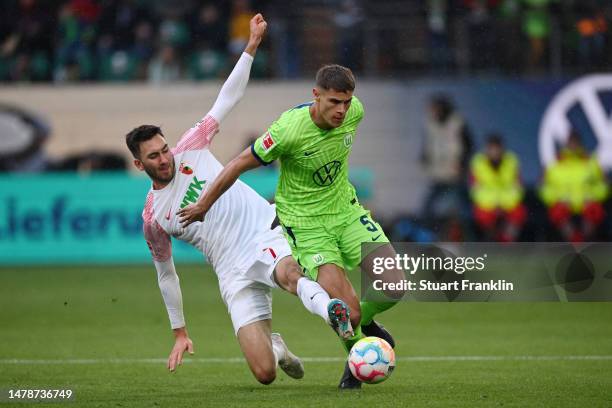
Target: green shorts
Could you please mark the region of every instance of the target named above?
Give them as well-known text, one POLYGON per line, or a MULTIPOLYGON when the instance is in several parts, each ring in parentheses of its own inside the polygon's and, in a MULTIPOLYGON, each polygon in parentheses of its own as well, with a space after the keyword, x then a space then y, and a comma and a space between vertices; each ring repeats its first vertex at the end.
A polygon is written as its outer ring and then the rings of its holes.
POLYGON ((347 212, 341 216, 336 221, 318 225, 305 227, 293 227, 283 224, 283 230, 292 250, 292 254, 303 269, 304 273, 313 280, 317 280, 319 266, 326 264, 334 264, 346 270, 352 270, 362 262, 361 243, 388 243, 389 241, 379 224, 371 218, 370 212, 355 201, 347 212))

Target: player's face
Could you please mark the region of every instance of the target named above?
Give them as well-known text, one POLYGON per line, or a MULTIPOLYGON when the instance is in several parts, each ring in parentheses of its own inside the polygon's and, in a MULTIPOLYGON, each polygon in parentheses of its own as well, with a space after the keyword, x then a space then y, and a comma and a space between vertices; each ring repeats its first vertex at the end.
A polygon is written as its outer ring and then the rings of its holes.
POLYGON ((352 91, 341 92, 331 89, 327 90, 314 88, 313 93, 315 97, 315 102, 317 106, 318 115, 322 122, 330 128, 336 128, 342 125, 344 121, 347 112, 350 107, 353 94, 352 91))
POLYGON ((164 137, 160 135, 157 135, 152 138, 140 144, 140 159, 135 159, 134 163, 139 170, 146 172, 156 185, 162 187, 168 184, 174 178, 174 169, 175 165, 173 156, 164 137))

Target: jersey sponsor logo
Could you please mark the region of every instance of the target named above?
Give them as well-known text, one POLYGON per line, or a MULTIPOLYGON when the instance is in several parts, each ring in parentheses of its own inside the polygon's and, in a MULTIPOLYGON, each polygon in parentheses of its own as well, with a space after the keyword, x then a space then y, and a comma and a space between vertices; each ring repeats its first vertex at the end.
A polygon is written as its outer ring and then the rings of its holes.
POLYGON ((207 182, 204 180, 199 181, 195 175, 192 182, 189 186, 183 198, 181 203, 180 208, 184 208, 191 203, 196 203, 203 189, 203 185, 207 182))
POLYGON ((317 170, 313 174, 313 179, 316 185, 323 187, 331 185, 335 180, 339 172, 342 164, 338 161, 333 161, 324 165, 317 170))
POLYGON ((307 157, 312 155, 316 153, 318 151, 305 151, 304 153, 304 157, 305 156, 307 157))
POLYGON ((264 151, 267 152, 272 149, 275 145, 275 141, 273 139, 270 133, 271 132, 267 132, 264 137, 262 141, 262 146, 264 151))
POLYGON ((312 258, 313 262, 317 265, 321 265, 324 261, 325 259, 323 255, 319 254, 316 254, 312 256, 312 258))
POLYGON ((351 133, 347 133, 344 137, 344 145, 347 149, 348 148, 352 145, 353 141, 353 134, 351 133))
POLYGON ((193 174, 193 169, 187 165, 183 162, 182 161, 179 167, 179 172, 186 175, 190 175, 193 174))

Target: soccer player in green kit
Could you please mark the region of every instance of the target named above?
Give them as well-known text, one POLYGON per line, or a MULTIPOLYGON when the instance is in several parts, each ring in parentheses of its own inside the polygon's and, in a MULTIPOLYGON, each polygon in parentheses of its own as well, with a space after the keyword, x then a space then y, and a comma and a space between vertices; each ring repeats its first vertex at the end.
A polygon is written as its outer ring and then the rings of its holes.
MULTIPOLYGON (((372 219, 369 211, 360 205, 348 177, 348 161, 357 129, 364 115, 363 104, 354 96, 355 80, 350 69, 337 65, 325 65, 317 73, 313 102, 300 105, 283 113, 254 144, 230 162, 196 204, 184 208, 178 212, 185 225, 202 219, 213 204, 245 171, 280 160, 280 177, 275 197, 277 213, 294 256, 310 278, 316 281, 333 297, 341 299, 350 307, 350 317, 343 319, 354 328, 353 336, 343 341, 347 351, 364 335, 381 337, 394 346, 394 340, 384 328, 372 319, 375 315, 393 306, 393 302, 360 302, 345 272, 360 265, 364 271, 372 271, 372 257, 395 257, 396 253, 379 224, 372 219), (375 251, 362 257, 361 244, 367 242, 381 244, 375 251)), ((343 389, 360 388, 361 383, 352 376, 347 364, 339 386, 343 389)))

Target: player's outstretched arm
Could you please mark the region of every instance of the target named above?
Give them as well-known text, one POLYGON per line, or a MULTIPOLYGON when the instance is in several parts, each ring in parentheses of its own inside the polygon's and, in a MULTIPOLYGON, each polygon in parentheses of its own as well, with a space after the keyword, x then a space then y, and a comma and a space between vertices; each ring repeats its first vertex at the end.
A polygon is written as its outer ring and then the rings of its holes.
POLYGON ((205 215, 222 194, 233 185, 241 174, 249 170, 260 166, 261 164, 251 152, 251 148, 247 148, 238 156, 228 163, 210 186, 195 204, 188 205, 175 213, 179 216, 182 227, 186 227, 190 224, 196 221, 203 221, 205 215))
POLYGON ((250 20, 250 35, 248 43, 242 55, 222 87, 220 92, 212 108, 209 113, 219 124, 227 115, 241 99, 244 95, 249 78, 252 62, 258 48, 263 38, 267 26, 266 22, 261 14, 257 14, 250 20))

